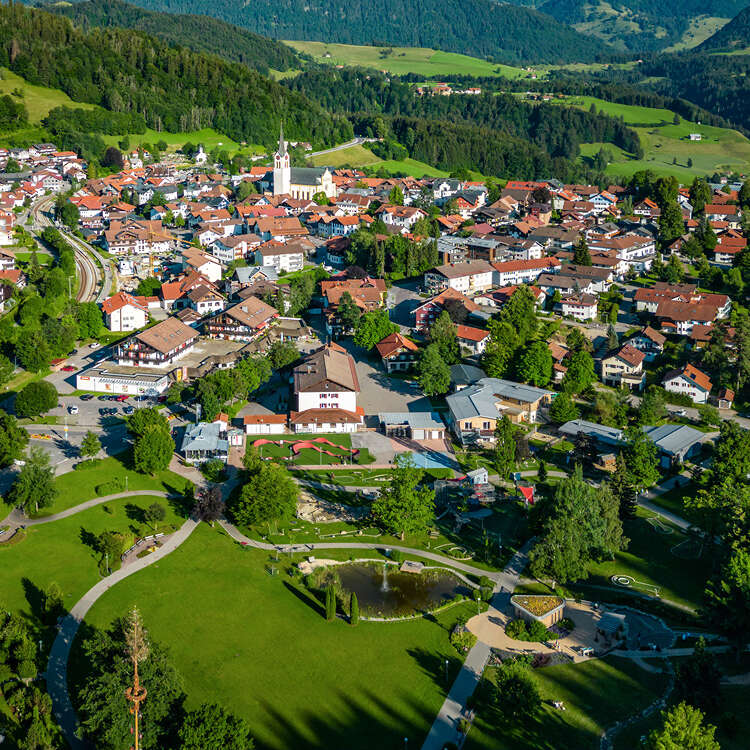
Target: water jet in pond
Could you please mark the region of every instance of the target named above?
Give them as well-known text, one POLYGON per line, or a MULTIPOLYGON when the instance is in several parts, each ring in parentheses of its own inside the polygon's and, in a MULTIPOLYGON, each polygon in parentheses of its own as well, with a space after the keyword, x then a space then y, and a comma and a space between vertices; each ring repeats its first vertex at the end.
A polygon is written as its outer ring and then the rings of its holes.
POLYGON ((356 593, 361 612, 368 616, 405 616, 435 609, 451 601, 458 595, 470 595, 469 587, 448 571, 426 570, 420 574, 388 571, 386 564, 381 571, 379 565, 355 563, 336 567, 336 573, 346 594, 356 593))

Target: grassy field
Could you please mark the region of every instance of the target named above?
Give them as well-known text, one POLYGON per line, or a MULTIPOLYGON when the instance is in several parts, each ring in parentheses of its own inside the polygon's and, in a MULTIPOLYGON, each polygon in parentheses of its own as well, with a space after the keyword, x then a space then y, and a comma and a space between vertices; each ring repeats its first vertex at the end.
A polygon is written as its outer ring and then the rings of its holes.
POLYGON ((518 78, 527 76, 528 72, 520 68, 490 62, 461 54, 445 52, 428 48, 360 46, 309 41, 284 41, 288 45, 299 52, 310 55, 318 62, 336 65, 366 67, 398 75, 410 73, 427 76, 439 76, 443 75, 500 76, 510 78, 518 78), (386 55, 380 55, 383 49, 391 51, 386 55))
POLYGON ((98 506, 65 519, 27 528, 25 540, 17 544, 8 546, 0 545, 0 589, 3 606, 31 617, 38 617, 39 595, 54 580, 64 592, 66 606, 71 606, 92 586, 100 579, 98 567, 101 556, 91 546, 93 538, 105 531, 112 531, 148 534, 153 532, 143 523, 142 511, 156 501, 167 509, 164 525, 180 526, 182 518, 174 507, 165 498, 142 496, 113 501, 105 506, 98 506))
MULTIPOLYGON (((234 153, 239 152, 246 154, 264 153, 265 149, 261 146, 250 144, 241 144, 211 128, 207 128, 197 131, 172 133, 148 129, 142 134, 127 134, 130 140, 131 148, 135 149, 143 143, 152 144, 164 141, 167 145, 169 151, 175 151, 188 142, 196 144, 203 144, 205 150, 209 152, 216 148, 234 153)), ((125 136, 121 135, 103 135, 102 138, 107 145, 116 145, 125 136)))
POLYGON ((385 160, 377 164, 378 173, 381 169, 387 173, 394 174, 404 173, 410 176, 417 177, 429 176, 432 177, 447 177, 449 173, 445 171, 413 159, 409 158, 403 160, 385 160))
POLYGON ((130 464, 130 455, 128 451, 118 456, 101 459, 91 468, 68 472, 56 478, 55 483, 58 489, 58 495, 53 506, 42 510, 37 517, 51 515, 96 497, 125 492, 125 477, 127 477, 127 490, 156 490, 180 495, 186 487, 187 480, 167 470, 153 477, 136 472, 130 464))
POLYGON ((671 174, 682 180, 697 175, 710 174, 716 171, 736 170, 742 172, 750 170, 750 141, 736 130, 703 125, 683 119, 676 126, 673 122, 674 113, 670 110, 613 103, 585 95, 554 100, 554 103, 577 107, 588 110, 592 104, 600 111, 616 117, 620 117, 639 134, 644 151, 644 158, 638 160, 615 146, 598 143, 581 145, 581 153, 584 158, 592 157, 602 147, 612 153, 613 159, 606 171, 614 176, 628 177, 638 170, 651 169, 662 174, 671 174), (703 139, 699 142, 688 140, 689 133, 700 133, 703 139), (692 160, 692 165, 688 167, 688 160, 692 160))
POLYGON ((28 112, 30 122, 37 123, 43 119, 51 109, 60 106, 66 106, 75 108, 94 109, 94 105, 86 103, 74 102, 61 90, 32 85, 17 75, 5 68, 0 68, 0 95, 10 94, 14 89, 20 89, 23 93, 22 100, 28 112))
POLYGON ((647 672, 627 660, 611 657, 575 665, 553 666, 533 671, 543 699, 543 706, 537 714, 515 723, 506 722, 501 711, 492 705, 480 704, 475 721, 464 746, 468 750, 592 750, 599 747, 599 735, 610 725, 644 708, 656 698, 666 686, 666 675, 647 672), (554 709, 550 702, 561 700, 567 709, 563 712, 554 709))
POLYGON ((731 19, 723 17, 702 16, 690 20, 688 29, 684 33, 680 41, 670 47, 665 49, 664 52, 675 52, 693 48, 697 46, 707 39, 726 24, 731 19))
MULTIPOLYGON (((117 585, 94 606, 87 618, 87 625, 105 628, 137 602, 151 637, 169 646, 173 662, 183 677, 190 707, 205 701, 216 702, 249 721, 259 749, 356 747, 360 750, 403 747, 404 737, 409 738, 409 747, 419 747, 443 700, 445 691, 444 660, 449 659, 449 680, 455 678, 460 662, 448 641, 448 629, 461 613, 469 614, 474 605, 453 607, 435 619, 395 624, 362 623, 354 629, 340 620, 329 624, 296 579, 283 574, 269 575, 266 553, 239 547, 224 535, 201 524, 188 541, 166 559, 117 585)), ((83 666, 74 648, 73 666, 80 681, 83 666)))
POLYGON ((310 160, 314 166, 321 166, 340 167, 346 165, 360 167, 379 164, 383 161, 370 150, 361 145, 357 144, 350 147, 318 156, 313 156, 310 160))

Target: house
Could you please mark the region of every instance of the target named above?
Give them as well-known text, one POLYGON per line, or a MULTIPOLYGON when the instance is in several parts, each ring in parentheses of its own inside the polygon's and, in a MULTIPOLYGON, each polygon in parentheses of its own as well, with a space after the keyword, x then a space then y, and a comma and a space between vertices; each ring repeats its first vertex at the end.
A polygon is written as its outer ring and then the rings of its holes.
POLYGON ((357 399, 360 389, 354 360, 344 349, 336 344, 329 344, 308 355, 293 371, 293 388, 297 410, 290 414, 290 424, 293 432, 355 432, 363 425, 363 411, 357 407, 357 399))
POLYGON ((207 285, 200 285, 190 290, 187 294, 188 306, 193 310, 201 317, 224 309, 225 305, 225 298, 214 288, 207 285))
POLYGON ((176 241, 169 231, 164 229, 160 220, 140 220, 112 221, 109 227, 104 233, 103 246, 106 251, 117 255, 144 254, 158 254, 170 252, 176 241))
POLYGON ((571 317, 580 321, 586 321, 595 320, 597 316, 598 306, 597 298, 591 294, 583 293, 578 294, 573 294, 563 297, 560 302, 560 309, 563 316, 571 317))
POLYGON ((185 271, 195 271, 203 275, 210 281, 215 284, 221 280, 222 272, 221 264, 215 258, 205 254, 199 250, 191 248, 182 251, 182 266, 185 271))
POLYGON ((486 291, 493 286, 493 266, 486 261, 477 260, 469 262, 439 266, 429 271, 425 272, 424 277, 425 287, 434 293, 450 288, 465 294, 473 294, 486 291))
POLYGON ((450 287, 416 308, 413 312, 415 319, 415 329, 419 331, 425 331, 429 329, 434 321, 446 307, 451 304, 461 304, 469 313, 477 311, 480 307, 463 294, 450 287))
POLYGON ((682 464, 686 460, 700 454, 703 443, 706 439, 705 433, 685 425, 667 424, 663 425, 643 427, 643 431, 656 446, 659 453, 660 462, 663 468, 667 469, 674 465, 682 464))
POLYGON ((487 377, 485 372, 481 368, 471 365, 461 363, 450 366, 450 388, 453 393, 474 384, 487 377))
POLYGON ((419 348, 415 343, 405 337, 397 332, 389 335, 376 344, 376 348, 381 357, 385 370, 389 373, 395 371, 408 371, 417 361, 419 348))
POLYGON ((160 290, 161 302, 162 307, 166 310, 183 308, 189 306, 188 292, 200 286, 205 286, 216 290, 216 287, 210 280, 198 272, 192 271, 186 275, 171 281, 163 283, 160 290))
POLYGON ((460 324, 456 326, 456 335, 460 346, 467 349, 474 355, 478 355, 483 353, 490 338, 490 331, 460 324))
POLYGON ((666 374, 662 381, 663 388, 670 392, 688 396, 695 403, 707 403, 712 387, 712 383, 707 375, 689 363, 681 370, 675 370, 666 374))
POLYGON ((120 365, 146 366, 157 367, 171 364, 191 350, 198 336, 197 331, 172 316, 157 324, 118 343, 116 347, 116 358, 120 365))
POLYGON ((449 410, 448 424, 462 443, 480 440, 493 441, 495 428, 498 420, 505 416, 515 423, 531 423, 536 421, 540 409, 551 402, 555 394, 553 392, 527 385, 494 378, 483 378, 476 383, 446 397, 449 410))
POLYGON ((342 297, 347 292, 362 313, 378 310, 384 306, 387 294, 386 285, 384 279, 373 279, 368 277, 363 279, 335 279, 320 281, 327 332, 333 335, 339 335, 346 332, 345 327, 338 316, 338 307, 342 297))
POLYGON ((666 337, 649 326, 646 326, 641 332, 635 335, 627 341, 628 345, 644 353, 646 362, 651 362, 655 360, 657 356, 663 353, 666 337))
POLYGON ((277 310, 256 297, 250 296, 244 300, 215 314, 207 320, 204 327, 206 334, 212 338, 227 339, 239 341, 252 341, 277 318, 279 314, 277 310))
POLYGON ((719 394, 717 398, 717 404, 719 409, 731 409, 734 401, 735 395, 734 391, 725 387, 719 394))
POLYGON ((427 213, 422 209, 409 206, 385 205, 379 208, 376 212, 376 216, 382 220, 388 226, 395 227, 403 231, 411 231, 415 223, 420 219, 427 217, 427 213))
POLYGON ((586 421, 587 420, 576 419, 565 423, 558 428, 559 433, 573 442, 582 434, 589 438, 600 448, 608 448, 621 446, 624 440, 624 432, 620 429, 586 421))
POLYGON ((102 303, 102 308, 105 318, 107 329, 114 332, 131 331, 142 328, 148 323, 148 305, 143 297, 136 297, 125 292, 120 292, 107 299, 102 303))
POLYGON ((445 426, 437 413, 431 412, 406 412, 404 413, 379 413, 378 418, 381 429, 386 436, 393 438, 405 438, 411 440, 445 440, 445 426))
POLYGON ((14 243, 14 237, 13 237, 16 220, 15 214, 11 211, 0 209, 0 245, 10 245, 14 243))
POLYGON ((302 270, 304 262, 304 251, 299 245, 290 243, 288 244, 280 244, 276 242, 267 242, 262 244, 255 249, 255 263, 264 268, 271 268, 278 273, 283 272, 290 272, 302 270))
POLYGON ((625 387, 631 390, 641 391, 645 385, 646 375, 643 368, 643 363, 646 357, 645 353, 626 343, 617 351, 603 358, 602 363, 602 381, 607 385, 615 387, 625 387))
POLYGON ((193 424, 187 424, 180 450, 186 461, 190 463, 201 463, 212 460, 220 460, 226 462, 228 458, 229 448, 226 428, 219 422, 208 423, 204 422, 193 424))

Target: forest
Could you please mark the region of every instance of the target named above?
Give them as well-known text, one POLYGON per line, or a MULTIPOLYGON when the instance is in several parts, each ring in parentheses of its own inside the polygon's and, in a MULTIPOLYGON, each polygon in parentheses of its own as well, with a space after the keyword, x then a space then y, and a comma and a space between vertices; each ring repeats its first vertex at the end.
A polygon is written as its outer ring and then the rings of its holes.
MULTIPOLYGON (((340 114, 365 113, 379 113, 476 126, 492 129, 493 137, 510 137, 529 141, 550 156, 574 159, 578 156, 580 143, 597 142, 613 143, 628 152, 637 154, 641 148, 637 133, 614 117, 582 111, 574 108, 524 102, 511 95, 484 94, 480 96, 416 97, 413 88, 397 79, 374 73, 364 76, 355 70, 332 70, 327 68, 306 72, 285 82, 287 86, 302 92, 332 112, 340 114)), ((442 133, 438 128, 434 138, 441 141, 442 133)), ((409 143, 399 140, 411 151, 409 143)))
POLYGON ((510 63, 527 62, 561 63, 575 61, 592 61, 613 52, 602 41, 586 36, 533 9, 498 3, 493 0, 434 0, 430 4, 412 0, 385 0, 379 3, 352 3, 341 0, 256 0, 250 4, 233 0, 138 0, 138 4, 149 9, 181 13, 197 13, 213 16, 274 39, 313 40, 354 44, 390 44, 400 46, 429 47, 510 63))
POLYGON ((281 120, 290 139, 310 140, 314 145, 332 145, 351 138, 351 125, 343 118, 331 116, 303 95, 281 86, 243 65, 231 64, 217 57, 170 46, 165 42, 136 31, 120 29, 93 29, 87 32, 75 28, 67 18, 14 4, 0 6, 0 63, 33 84, 61 89, 76 101, 88 102, 112 111, 139 114, 148 126, 158 131, 180 132, 212 127, 237 141, 271 145, 277 139, 281 120))
POLYGON ((87 0, 70 4, 56 4, 48 6, 51 11, 70 17, 79 27, 118 27, 138 30, 159 38, 173 45, 185 46, 195 51, 217 55, 231 62, 239 62, 265 75, 271 70, 285 71, 299 66, 299 59, 296 53, 286 45, 208 16, 188 15, 176 16, 172 14, 149 11, 118 0, 87 0))

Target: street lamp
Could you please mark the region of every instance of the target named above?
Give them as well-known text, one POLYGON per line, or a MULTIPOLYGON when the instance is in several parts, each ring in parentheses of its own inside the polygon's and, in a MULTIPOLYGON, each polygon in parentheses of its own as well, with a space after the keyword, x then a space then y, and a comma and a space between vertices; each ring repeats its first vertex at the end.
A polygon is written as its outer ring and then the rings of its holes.
POLYGON ((445 678, 446 684, 448 681, 448 669, 449 663, 448 659, 444 659, 445 673, 445 678))

